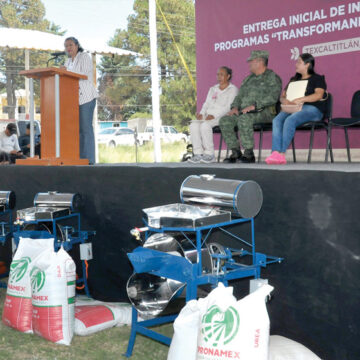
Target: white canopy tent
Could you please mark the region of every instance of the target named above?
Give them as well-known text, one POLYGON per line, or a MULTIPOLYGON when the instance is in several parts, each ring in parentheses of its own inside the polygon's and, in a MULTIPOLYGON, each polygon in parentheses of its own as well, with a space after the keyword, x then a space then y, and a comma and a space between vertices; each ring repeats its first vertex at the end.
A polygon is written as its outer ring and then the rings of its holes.
MULTIPOLYGON (((49 33, 33 30, 9 28, 0 28, 0 47, 5 47, 22 49, 52 51, 64 51, 64 41, 67 36, 61 36, 49 33)), ((108 55, 116 54, 119 55, 140 55, 137 53, 109 46, 105 44, 93 43, 91 39, 78 39, 85 50, 93 54, 108 55)))

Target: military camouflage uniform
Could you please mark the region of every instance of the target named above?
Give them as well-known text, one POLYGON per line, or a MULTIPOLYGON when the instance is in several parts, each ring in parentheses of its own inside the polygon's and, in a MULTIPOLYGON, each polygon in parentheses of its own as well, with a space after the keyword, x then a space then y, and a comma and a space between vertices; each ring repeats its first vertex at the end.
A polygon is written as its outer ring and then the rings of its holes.
POLYGON ((227 116, 222 117, 219 123, 223 137, 229 149, 234 149, 239 148, 239 143, 233 128, 237 125, 240 133, 241 143, 245 149, 254 149, 253 127, 254 123, 267 122, 271 122, 276 114, 275 106, 280 96, 282 85, 280 77, 268 68, 264 73, 257 76, 252 74, 245 78, 239 90, 239 92, 232 103, 231 108, 237 108, 239 111, 254 104, 258 112, 227 116))

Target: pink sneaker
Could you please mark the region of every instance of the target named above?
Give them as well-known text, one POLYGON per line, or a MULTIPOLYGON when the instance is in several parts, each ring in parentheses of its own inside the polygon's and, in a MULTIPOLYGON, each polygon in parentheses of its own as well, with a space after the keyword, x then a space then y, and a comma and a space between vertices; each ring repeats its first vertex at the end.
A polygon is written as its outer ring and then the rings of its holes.
POLYGON ((273 151, 275 152, 272 152, 270 156, 265 159, 265 162, 268 164, 275 164, 279 163, 277 161, 277 156, 280 155, 278 151, 273 151))
POLYGON ((284 154, 280 154, 279 152, 275 151, 267 158, 266 158, 265 162, 268 164, 286 164, 287 162, 284 154))
POLYGON ((284 154, 280 154, 279 152, 278 158, 278 162, 279 160, 278 164, 286 164, 287 162, 284 154))

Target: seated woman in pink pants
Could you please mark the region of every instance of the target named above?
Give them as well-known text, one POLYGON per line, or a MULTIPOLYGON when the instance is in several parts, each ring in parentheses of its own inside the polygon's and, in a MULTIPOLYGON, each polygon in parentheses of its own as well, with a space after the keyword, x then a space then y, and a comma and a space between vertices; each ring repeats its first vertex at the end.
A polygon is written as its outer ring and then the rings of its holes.
POLYGON ((218 84, 210 88, 205 103, 204 103, 200 112, 196 114, 196 120, 193 120, 190 125, 190 134, 194 156, 187 161, 195 163, 211 163, 215 161, 213 138, 212 128, 219 124, 219 119, 223 116, 230 110, 230 106, 238 92, 237 87, 230 82, 232 75, 232 70, 225 66, 218 68, 217 76, 218 84))

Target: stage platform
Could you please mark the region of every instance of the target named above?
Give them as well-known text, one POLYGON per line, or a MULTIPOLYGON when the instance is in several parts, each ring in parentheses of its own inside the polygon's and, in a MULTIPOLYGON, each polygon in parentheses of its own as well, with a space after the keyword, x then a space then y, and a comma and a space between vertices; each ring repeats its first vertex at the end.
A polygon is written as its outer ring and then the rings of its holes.
MULTIPOLYGON (((45 191, 78 192, 84 196, 84 206, 82 210, 83 229, 96 230, 97 234, 93 242, 94 259, 89 262, 89 281, 92 295, 97 299, 120 301, 127 300, 125 285, 132 271, 126 254, 139 245, 128 232, 134 227, 143 225, 141 209, 180 201, 179 190, 182 182, 189 174, 214 174, 218 177, 257 181, 263 189, 264 205, 255 222, 257 251, 286 258, 283 263, 270 265, 262 274, 275 287, 272 300, 268 305, 271 322, 271 333, 285 336, 302 343, 327 360, 348 360, 357 359, 360 353, 360 314, 358 310, 360 302, 359 278, 360 274, 360 222, 358 218, 360 203, 359 189, 360 179, 360 164, 335 163, 291 164, 284 166, 269 166, 265 164, 214 164, 163 163, 159 164, 123 164, 64 167, 0 166, 0 190, 15 190, 17 198, 17 209, 31 206, 36 193, 45 191)), ((247 283, 240 281, 233 284, 238 297, 245 295, 247 283)), ((242 234, 249 230, 241 225, 235 230, 242 234)), ((226 244, 230 243, 230 239, 220 238, 226 244)))

